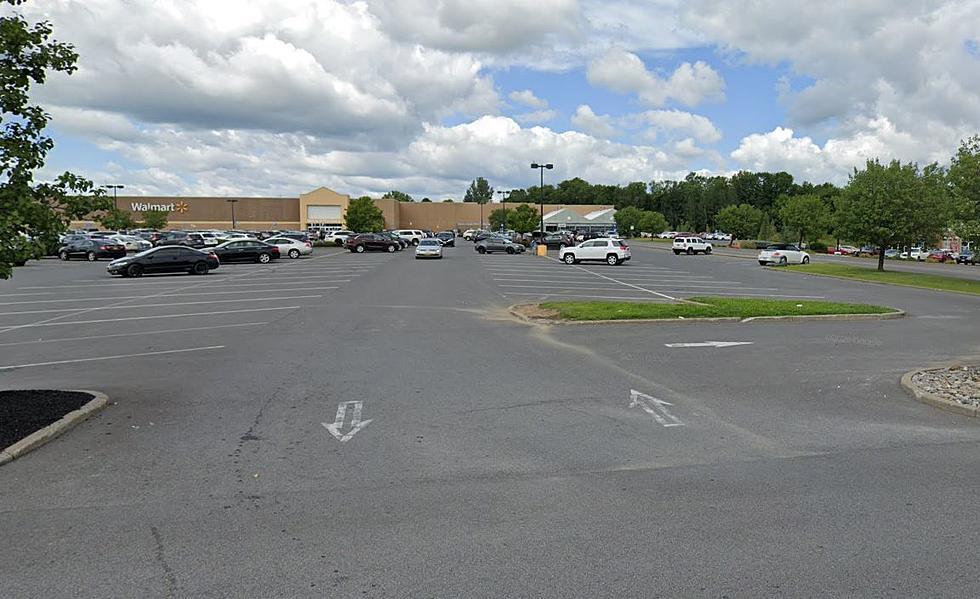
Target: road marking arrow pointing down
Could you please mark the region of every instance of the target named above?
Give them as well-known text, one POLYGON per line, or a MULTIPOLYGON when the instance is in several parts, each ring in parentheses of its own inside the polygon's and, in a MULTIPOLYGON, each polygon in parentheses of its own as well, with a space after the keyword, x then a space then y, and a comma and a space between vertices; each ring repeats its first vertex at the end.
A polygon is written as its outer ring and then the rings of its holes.
POLYGON ((711 347, 722 348, 736 346, 753 344, 753 342, 738 342, 716 341, 706 341, 704 342, 698 342, 676 343, 665 344, 666 347, 673 348, 711 347))
POLYGON ((362 406, 363 402, 357 401, 339 403, 334 423, 321 423, 332 435, 342 443, 344 443, 351 439, 356 433, 372 422, 372 419, 361 421, 362 406), (346 433, 342 433, 344 423, 348 407, 351 408, 352 414, 350 421, 350 430, 346 433))
POLYGON ((671 414, 665 407, 673 405, 670 403, 632 389, 630 394, 630 408, 639 407, 651 415, 660 424, 664 427, 684 426, 683 422, 671 414))

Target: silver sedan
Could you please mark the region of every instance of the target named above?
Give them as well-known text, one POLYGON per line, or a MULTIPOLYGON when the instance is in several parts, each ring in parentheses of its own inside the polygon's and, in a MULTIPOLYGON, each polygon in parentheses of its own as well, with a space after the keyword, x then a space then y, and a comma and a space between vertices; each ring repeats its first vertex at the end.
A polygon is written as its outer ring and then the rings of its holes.
POLYGON ((415 249, 415 259, 426 258, 436 258, 441 259, 443 256, 443 244, 439 239, 433 238, 422 238, 419 242, 415 249))

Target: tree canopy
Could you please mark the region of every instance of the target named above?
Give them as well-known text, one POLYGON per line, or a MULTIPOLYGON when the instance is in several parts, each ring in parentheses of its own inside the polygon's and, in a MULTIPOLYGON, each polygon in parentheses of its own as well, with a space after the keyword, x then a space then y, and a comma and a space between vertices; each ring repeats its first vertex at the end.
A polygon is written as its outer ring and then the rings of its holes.
POLYGON ((382 199, 394 199, 401 202, 409 202, 413 201, 412 196, 404 192, 396 190, 392 190, 385 193, 382 197, 382 199))
POLYGON ((159 210, 149 210, 142 213, 143 214, 141 224, 143 227, 157 230, 164 229, 168 223, 168 212, 159 210))
POLYGON ((815 194, 809 194, 792 197, 784 196, 778 202, 779 217, 785 230, 797 237, 800 244, 807 240, 813 241, 818 239, 829 230, 831 223, 831 214, 830 207, 822 198, 815 194))
POLYGON ((759 231, 763 215, 762 211, 746 203, 728 206, 719 211, 716 219, 717 225, 720 229, 732 235, 734 239, 750 239, 755 237, 759 231))
POLYGON ((948 172, 948 180, 953 202, 954 216, 954 230, 962 239, 980 244, 980 135, 975 135, 961 143, 956 155, 952 159, 948 172))
POLYGON ((368 196, 355 199, 351 200, 345 214, 345 221, 348 228, 353 231, 359 233, 378 232, 384 229, 384 222, 383 213, 368 196))
POLYGON ((519 233, 527 233, 536 230, 539 226, 540 212, 534 206, 527 204, 521 204, 512 210, 508 208, 508 214, 507 221, 510 228, 519 233))
POLYGON ((492 199, 494 190, 484 177, 479 177, 470 183, 470 185, 466 191, 464 197, 464 202, 474 202, 480 204, 486 204, 492 199))

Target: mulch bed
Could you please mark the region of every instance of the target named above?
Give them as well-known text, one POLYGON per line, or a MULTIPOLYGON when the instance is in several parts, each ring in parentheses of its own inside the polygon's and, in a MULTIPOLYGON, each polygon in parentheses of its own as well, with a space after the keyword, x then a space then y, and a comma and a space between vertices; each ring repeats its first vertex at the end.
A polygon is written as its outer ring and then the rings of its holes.
POLYGON ((13 390, 9 391, 0 391, 0 451, 36 431, 60 419, 68 413, 78 409, 94 398, 91 394, 79 392, 52 390, 13 390))

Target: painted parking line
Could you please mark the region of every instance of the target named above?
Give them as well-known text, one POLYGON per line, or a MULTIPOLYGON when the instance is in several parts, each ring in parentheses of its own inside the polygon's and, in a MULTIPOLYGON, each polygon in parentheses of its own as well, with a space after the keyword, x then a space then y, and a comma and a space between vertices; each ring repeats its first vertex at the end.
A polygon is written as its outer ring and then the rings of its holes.
MULTIPOLYGON (((151 291, 166 291, 170 289, 177 290, 192 287, 210 286, 215 287, 248 287, 259 284, 300 283, 306 281, 322 279, 338 280, 335 275, 317 275, 297 279, 281 278, 250 279, 248 283, 234 283, 226 281, 240 281, 244 278, 230 279, 209 279, 190 286, 173 286, 177 281, 165 281, 155 282, 151 281, 147 284, 137 282, 115 283, 105 283, 82 285, 69 285, 42 287, 42 289, 62 289, 99 288, 106 289, 120 287, 149 287, 151 291)), ((356 277, 360 274, 345 274, 344 277, 356 277)))
POLYGON ((234 328, 240 328, 265 325, 269 322, 250 322, 248 323, 242 323, 196 327, 188 327, 175 329, 155 330, 141 330, 129 333, 121 333, 105 334, 76 337, 45 339, 15 342, 0 343, 0 347, 62 342, 70 342, 96 339, 101 340, 109 338, 116 338, 132 336, 148 336, 189 332, 217 329, 234 328))
MULTIPOLYGON (((306 295, 302 296, 273 297, 259 298, 242 298, 222 300, 212 300, 185 302, 142 304, 123 306, 99 306, 87 308, 85 312, 91 312, 103 310, 128 310, 150 308, 210 304, 275 301, 321 298, 323 295, 306 295)), ((54 313, 77 312, 78 308, 69 308, 67 309, 54 309, 8 312, 0 312, 0 316, 10 316, 26 314, 37 314, 54 313)))
MULTIPOLYGON (((239 289, 228 291, 217 291, 182 293, 176 293, 167 297, 188 297, 235 294, 258 293, 291 292, 330 290, 340 289, 339 286, 326 286, 322 287, 277 288, 259 289, 239 289)), ((49 303, 84 302, 130 299, 141 299, 146 296, 105 296, 103 297, 75 298, 37 300, 9 302, 0 302, 0 306, 49 303)))
POLYGON ((582 298, 612 300, 620 300, 653 302, 670 303, 675 300, 646 295, 640 296, 616 296, 598 295, 576 294, 564 294, 566 293, 556 294, 552 293, 548 294, 524 292, 508 292, 502 295, 506 297, 513 296, 532 296, 540 298, 582 298))
POLYGON ((291 310, 299 309, 303 306, 287 306, 283 307, 260 308, 235 310, 160 315, 116 318, 110 319, 100 319, 77 321, 64 321, 52 322, 53 319, 34 323, 5 327, 3 332, 27 328, 63 326, 130 321, 175 318, 184 318, 198 316, 210 316, 245 313, 291 310))
POLYGON ((217 350, 226 347, 220 344, 219 346, 212 346, 174 350, 169 350, 150 352, 146 352, 108 356, 75 359, 23 364, 3 366, 0 366, 0 371, 12 370, 16 369, 74 363, 123 359, 170 354, 185 353, 217 350))

